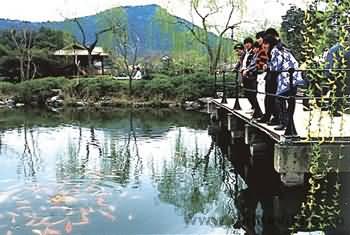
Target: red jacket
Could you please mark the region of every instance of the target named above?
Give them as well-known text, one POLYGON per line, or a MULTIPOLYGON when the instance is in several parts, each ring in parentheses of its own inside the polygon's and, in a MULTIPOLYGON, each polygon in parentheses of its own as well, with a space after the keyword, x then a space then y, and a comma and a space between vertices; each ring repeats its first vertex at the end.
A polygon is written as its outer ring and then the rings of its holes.
POLYGON ((258 71, 259 70, 263 70, 263 67, 266 63, 267 65, 268 59, 269 59, 267 54, 263 48, 261 47, 258 53, 257 59, 256 63, 258 71))

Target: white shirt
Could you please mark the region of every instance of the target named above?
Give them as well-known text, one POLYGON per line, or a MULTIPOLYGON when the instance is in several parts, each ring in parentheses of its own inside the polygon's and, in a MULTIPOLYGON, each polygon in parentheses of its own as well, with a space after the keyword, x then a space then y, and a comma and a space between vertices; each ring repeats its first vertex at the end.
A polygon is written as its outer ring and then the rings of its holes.
POLYGON ((138 70, 135 75, 133 79, 138 80, 142 79, 142 74, 140 70, 138 70))
POLYGON ((248 50, 250 51, 246 51, 242 64, 242 68, 243 70, 247 69, 247 61, 249 56, 252 49, 248 50))

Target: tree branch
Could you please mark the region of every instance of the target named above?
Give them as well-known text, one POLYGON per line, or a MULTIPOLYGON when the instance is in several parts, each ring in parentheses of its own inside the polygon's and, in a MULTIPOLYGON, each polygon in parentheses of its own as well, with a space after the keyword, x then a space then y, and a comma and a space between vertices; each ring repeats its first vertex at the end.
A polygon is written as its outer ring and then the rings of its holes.
POLYGON ((195 27, 197 26, 192 26, 192 27, 187 24, 186 22, 180 20, 176 22, 180 24, 181 24, 187 28, 191 33, 196 40, 205 46, 206 44, 206 42, 202 40, 195 30, 195 27))
POLYGON ((81 24, 77 18, 74 18, 73 20, 77 25, 81 33, 83 38, 83 42, 82 43, 85 48, 88 49, 87 45, 86 44, 86 35, 84 30, 81 24))

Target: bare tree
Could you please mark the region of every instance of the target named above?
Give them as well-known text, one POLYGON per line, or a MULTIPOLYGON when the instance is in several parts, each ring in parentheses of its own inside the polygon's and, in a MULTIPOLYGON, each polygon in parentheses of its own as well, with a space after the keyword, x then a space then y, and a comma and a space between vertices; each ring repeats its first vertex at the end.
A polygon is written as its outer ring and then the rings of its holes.
POLYGON ((118 29, 114 31, 115 52, 117 57, 121 58, 123 67, 126 72, 129 79, 129 95, 132 96, 132 80, 137 68, 136 63, 137 63, 139 44, 140 40, 137 34, 133 32, 129 32, 127 25, 121 25, 118 29))
POLYGON ((29 177, 27 176, 34 177, 39 170, 40 170, 42 161, 41 156, 41 152, 37 141, 35 140, 37 139, 34 135, 34 130, 28 127, 26 123, 24 123, 23 130, 24 144, 24 148, 23 152, 20 157, 22 165, 23 165, 23 170, 24 176, 29 177))
POLYGON ((83 47, 87 50, 88 54, 88 62, 89 74, 92 70, 93 60, 92 54, 94 50, 100 39, 100 36, 108 32, 114 31, 116 26, 115 24, 111 24, 104 28, 96 32, 95 31, 95 36, 94 40, 90 43, 88 41, 86 32, 84 28, 78 18, 74 18, 73 20, 77 25, 82 35, 82 41, 81 43, 83 47))
POLYGON ((223 1, 213 0, 209 1, 203 0, 190 0, 192 19, 192 23, 179 19, 178 19, 177 23, 184 25, 192 35, 194 39, 204 46, 208 54, 209 72, 214 73, 218 65, 222 53, 224 41, 228 38, 227 33, 237 27, 244 22, 237 20, 237 14, 242 15, 242 10, 244 1, 238 0, 227 0, 223 1), (215 23, 215 18, 225 18, 225 24, 223 25, 215 23), (218 38, 216 43, 210 40, 210 33, 214 33, 218 38), (194 22, 199 19, 199 28, 194 22))
POLYGON ((22 30, 10 30, 11 38, 16 48, 16 58, 18 59, 20 67, 20 76, 19 76, 21 81, 26 80, 33 79, 37 73, 37 69, 35 64, 33 61, 33 48, 34 44, 33 31, 28 29, 23 28, 22 30))

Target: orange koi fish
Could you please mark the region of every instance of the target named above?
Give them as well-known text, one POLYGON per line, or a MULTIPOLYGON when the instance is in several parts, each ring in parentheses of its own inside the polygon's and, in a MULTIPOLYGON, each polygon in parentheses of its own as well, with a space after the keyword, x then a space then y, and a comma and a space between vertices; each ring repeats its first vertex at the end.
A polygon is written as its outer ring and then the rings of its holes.
POLYGON ((50 227, 47 227, 44 232, 44 235, 61 235, 61 232, 57 230, 49 228, 50 227))
POLYGON ((97 197, 96 200, 97 205, 101 207, 106 207, 109 206, 105 203, 105 199, 101 197, 97 197))
POLYGON ((72 232, 73 228, 73 226, 71 222, 69 220, 65 225, 65 230, 67 234, 70 234, 72 232))

